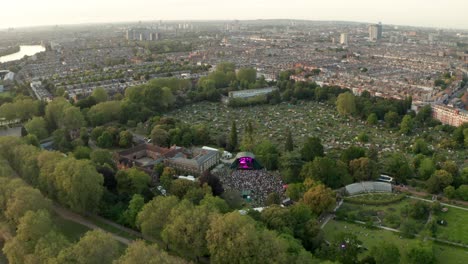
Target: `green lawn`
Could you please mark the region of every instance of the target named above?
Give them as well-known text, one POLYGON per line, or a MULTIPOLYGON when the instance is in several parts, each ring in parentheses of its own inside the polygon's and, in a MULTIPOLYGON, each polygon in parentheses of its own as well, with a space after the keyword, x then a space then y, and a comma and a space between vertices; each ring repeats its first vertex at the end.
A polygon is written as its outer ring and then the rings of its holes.
POLYGON ((12 96, 11 92, 2 92, 1 94, 0 92, 0 97, 12 97, 12 96))
POLYGON ((106 231, 107 231, 128 239, 133 240, 141 239, 141 238, 134 235, 121 230, 113 226, 101 221, 100 219, 96 218, 91 216, 91 217, 88 218, 92 223, 106 231))
POLYGON ((79 240, 81 236, 83 236, 86 232, 90 230, 90 229, 80 224, 78 224, 69 220, 67 220, 57 216, 57 217, 54 218, 54 222, 61 233, 65 235, 70 241, 75 242, 79 240))
POLYGON ((401 220, 401 210, 413 200, 406 198, 398 202, 386 205, 364 205, 356 204, 345 202, 340 208, 337 215, 345 214, 354 216, 354 220, 358 220, 366 222, 370 220, 376 223, 380 219, 382 225, 394 228, 398 228, 401 220), (392 215, 395 220, 392 221, 392 215))
POLYGON ((448 207, 448 212, 441 212, 437 214, 437 218, 444 220, 448 223, 447 226, 438 226, 436 233, 437 237, 439 238, 461 243, 468 244, 468 211, 450 207, 448 207))
MULTIPOLYGON (((363 243, 364 247, 370 249, 373 245, 377 245, 383 241, 388 241, 394 244, 399 248, 401 257, 401 263, 407 263, 406 254, 411 247, 418 245, 419 241, 416 239, 412 239, 400 238, 399 234, 393 233, 394 232, 378 229, 369 229, 364 226, 345 222, 331 220, 324 229, 325 237, 327 240, 332 241, 337 234, 344 232, 355 234, 363 243)), ((468 250, 439 244, 435 243, 434 248, 438 263, 457 264, 465 264, 468 257, 468 250)), ((369 251, 364 251, 360 257, 363 257, 367 255, 369 251)))

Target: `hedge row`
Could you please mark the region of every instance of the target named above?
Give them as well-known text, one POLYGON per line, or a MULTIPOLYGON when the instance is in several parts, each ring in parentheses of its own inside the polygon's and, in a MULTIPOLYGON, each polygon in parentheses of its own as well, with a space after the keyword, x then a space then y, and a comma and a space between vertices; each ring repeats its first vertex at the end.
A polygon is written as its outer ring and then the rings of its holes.
POLYGON ((356 197, 345 197, 343 201, 355 204, 377 205, 385 205, 398 202, 404 199, 407 196, 404 194, 399 194, 385 200, 370 200, 360 196, 356 197))

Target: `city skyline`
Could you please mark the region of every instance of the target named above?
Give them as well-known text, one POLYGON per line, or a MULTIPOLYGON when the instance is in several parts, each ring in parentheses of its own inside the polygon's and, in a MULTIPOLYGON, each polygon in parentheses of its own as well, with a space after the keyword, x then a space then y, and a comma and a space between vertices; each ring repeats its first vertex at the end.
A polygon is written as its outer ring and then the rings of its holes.
POLYGON ((4 13, 1 28, 42 26, 47 25, 81 24, 94 23, 109 23, 139 21, 170 20, 227 20, 282 19, 290 19, 320 21, 344 21, 370 23, 381 21, 385 24, 460 29, 468 29, 468 19, 464 19, 464 10, 468 10, 468 2, 461 0, 449 0, 444 2, 416 0, 412 1, 397 0, 391 1, 380 1, 377 5, 375 1, 363 0, 352 1, 334 0, 323 2, 300 0, 291 0, 286 3, 278 0, 260 0, 253 2, 242 0, 235 2, 222 0, 218 1, 210 0, 191 1, 185 0, 161 1, 135 0, 131 2, 119 0, 103 0, 98 2, 89 0, 83 0, 78 3, 72 3, 56 0, 47 0, 39 2, 29 0, 21 0, 2 3, 2 9, 9 11, 4 13))

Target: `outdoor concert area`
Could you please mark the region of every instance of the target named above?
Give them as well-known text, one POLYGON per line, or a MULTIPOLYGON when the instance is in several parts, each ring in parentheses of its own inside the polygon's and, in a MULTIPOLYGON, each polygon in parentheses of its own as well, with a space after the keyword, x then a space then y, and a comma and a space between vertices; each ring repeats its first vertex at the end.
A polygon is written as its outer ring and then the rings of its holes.
POLYGON ((271 172, 264 169, 256 159, 254 154, 246 152, 237 153, 235 160, 230 167, 224 167, 212 172, 220 178, 225 190, 234 190, 239 192, 248 203, 254 207, 264 206, 267 196, 272 193, 276 193, 283 199, 285 189, 283 182, 278 172, 271 172))

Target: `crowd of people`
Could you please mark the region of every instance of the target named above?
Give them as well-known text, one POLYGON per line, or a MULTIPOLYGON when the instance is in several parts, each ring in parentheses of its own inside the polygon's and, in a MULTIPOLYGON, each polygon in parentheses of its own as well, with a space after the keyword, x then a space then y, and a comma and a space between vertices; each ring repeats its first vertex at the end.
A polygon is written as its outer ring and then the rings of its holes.
POLYGON ((274 172, 269 172, 265 169, 260 170, 229 170, 219 174, 222 183, 225 190, 236 190, 242 193, 248 192, 250 197, 252 206, 256 207, 259 206, 264 206, 267 196, 272 193, 276 193, 283 197, 284 191, 283 182, 279 174, 274 172))

